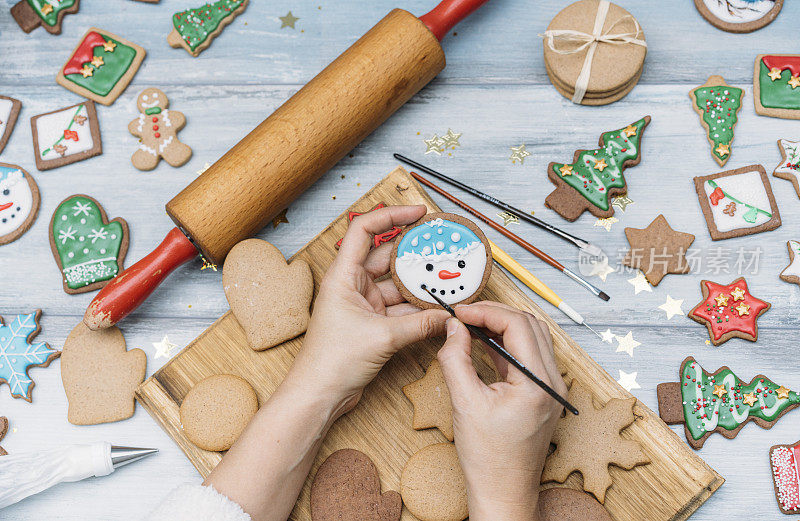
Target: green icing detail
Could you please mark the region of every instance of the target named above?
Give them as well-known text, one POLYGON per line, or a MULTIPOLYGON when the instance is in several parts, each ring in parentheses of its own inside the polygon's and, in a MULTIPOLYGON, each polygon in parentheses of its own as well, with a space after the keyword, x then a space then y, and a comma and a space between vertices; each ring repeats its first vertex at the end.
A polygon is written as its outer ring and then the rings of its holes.
POLYGON ((780 386, 766 378, 757 378, 747 385, 727 368, 713 376, 706 373, 695 360, 690 360, 683 365, 680 383, 685 424, 693 439, 699 439, 718 426, 726 430, 734 430, 750 417, 757 418, 770 422, 775 420, 789 407, 800 403, 800 395, 790 390, 788 398, 778 399, 776 391, 780 386), (728 392, 720 398, 713 393, 715 385, 723 385, 728 392), (746 395, 753 392, 757 400, 752 407, 743 401, 746 395))
POLYGON ((601 139, 604 147, 582 152, 579 157, 577 162, 571 164, 573 171, 572 175, 562 176, 560 170, 565 165, 556 163, 553 167, 555 173, 567 184, 576 190, 593 205, 603 210, 608 210, 610 206, 608 194, 611 188, 624 188, 623 164, 627 161, 636 159, 640 153, 640 144, 643 131, 647 121, 643 118, 631 124, 636 130, 636 134, 628 137, 624 131, 627 127, 602 134, 601 139), (606 166, 602 171, 594 168, 595 163, 605 159, 606 166))
POLYGON ((71 7, 75 4, 76 0, 64 0, 47 2, 43 0, 27 0, 27 2, 33 10, 42 20, 46 24, 53 27, 57 22, 59 12, 71 7), (53 10, 47 14, 42 13, 42 7, 49 3, 53 10))
POLYGON ((742 89, 725 85, 714 85, 716 86, 700 87, 693 90, 696 102, 696 106, 700 113, 703 121, 707 127, 709 138, 713 144, 712 149, 712 154, 721 160, 726 160, 731 153, 720 155, 716 150, 719 144, 731 144, 734 137, 734 128, 737 121, 737 113, 741 106, 742 89))
POLYGON ((800 109, 800 88, 795 89, 787 83, 791 76, 791 71, 788 69, 782 70, 780 78, 774 81, 768 76, 769 70, 761 60, 760 65, 759 81, 760 83, 760 102, 765 107, 781 109, 792 109, 796 110, 800 109))
POLYGON ((99 281, 111 280, 119 270, 117 260, 123 239, 123 225, 115 221, 104 225, 99 206, 91 199, 81 196, 74 196, 61 203, 55 211, 53 219, 53 240, 61 262, 63 276, 69 288, 78 289, 99 281))
POLYGON ((244 0, 220 0, 210 4, 206 4, 200 7, 187 10, 173 14, 173 24, 175 29, 192 51, 208 39, 209 35, 216 31, 221 21, 230 16, 240 7, 244 0))
POLYGON ((116 43, 115 49, 111 52, 105 51, 103 45, 93 48, 93 55, 102 57, 104 61, 103 65, 96 67, 90 65, 93 69, 93 75, 85 78, 79 73, 69 74, 64 76, 74 83, 85 88, 99 96, 107 96, 129 69, 136 55, 136 50, 104 35, 105 40, 116 43))

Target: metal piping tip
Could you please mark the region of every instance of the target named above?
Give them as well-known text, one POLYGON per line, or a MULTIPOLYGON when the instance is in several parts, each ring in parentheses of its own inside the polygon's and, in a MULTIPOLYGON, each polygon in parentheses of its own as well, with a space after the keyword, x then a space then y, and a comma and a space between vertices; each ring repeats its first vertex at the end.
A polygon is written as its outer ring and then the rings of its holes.
POLYGON ((116 469, 120 467, 142 459, 150 455, 157 453, 159 449, 151 448, 141 448, 121 446, 111 446, 111 459, 113 468, 116 469))

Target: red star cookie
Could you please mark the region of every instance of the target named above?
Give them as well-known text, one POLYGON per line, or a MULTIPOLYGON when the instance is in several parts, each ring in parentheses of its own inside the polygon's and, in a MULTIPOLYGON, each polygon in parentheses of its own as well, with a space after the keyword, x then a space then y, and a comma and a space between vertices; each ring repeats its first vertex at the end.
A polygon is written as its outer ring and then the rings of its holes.
POLYGON ((745 278, 739 278, 728 285, 722 285, 706 280, 701 281, 703 300, 689 313, 689 317, 698 322, 707 326, 712 343, 717 346, 734 337, 756 342, 758 336, 757 319, 770 308, 771 304, 756 298, 750 295, 745 278))

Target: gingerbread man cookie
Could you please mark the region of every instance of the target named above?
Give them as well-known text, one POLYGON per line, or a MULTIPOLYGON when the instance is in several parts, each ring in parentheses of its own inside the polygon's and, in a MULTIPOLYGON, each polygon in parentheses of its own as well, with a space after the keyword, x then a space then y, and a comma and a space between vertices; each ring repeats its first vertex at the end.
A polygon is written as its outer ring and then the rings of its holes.
POLYGON ((192 152, 190 147, 178 140, 177 132, 185 126, 186 120, 185 116, 180 112, 168 110, 169 102, 167 97, 161 90, 154 88, 147 88, 137 97, 137 107, 140 113, 138 118, 129 123, 128 128, 131 134, 140 138, 139 148, 132 156, 132 163, 137 169, 146 171, 154 169, 162 158, 170 165, 176 167, 183 165, 190 159, 192 152))

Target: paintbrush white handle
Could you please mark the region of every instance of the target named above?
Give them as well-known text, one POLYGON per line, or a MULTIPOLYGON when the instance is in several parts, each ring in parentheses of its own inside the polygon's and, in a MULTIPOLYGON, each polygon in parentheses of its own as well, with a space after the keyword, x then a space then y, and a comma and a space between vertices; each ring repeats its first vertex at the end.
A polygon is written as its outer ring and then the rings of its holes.
POLYGON ((114 471, 111 456, 111 445, 107 442, 99 442, 89 445, 75 445, 41 452, 14 454, 0 457, 0 509, 11 505, 27 497, 38 493, 59 483, 79 481, 94 476, 98 477, 108 475, 114 471))

